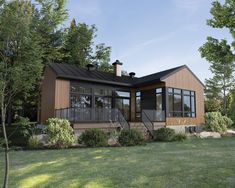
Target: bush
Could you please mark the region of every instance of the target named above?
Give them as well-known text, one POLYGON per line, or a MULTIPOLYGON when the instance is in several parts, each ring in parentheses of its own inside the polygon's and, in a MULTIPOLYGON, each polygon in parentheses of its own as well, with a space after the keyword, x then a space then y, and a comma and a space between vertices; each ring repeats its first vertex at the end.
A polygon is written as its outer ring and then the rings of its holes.
POLYGON ((35 149, 42 148, 43 144, 41 143, 37 137, 37 136, 34 135, 30 137, 28 141, 28 147, 31 149, 35 149))
POLYGON ((173 141, 183 141, 187 139, 187 135, 182 133, 179 133, 175 134, 175 135, 173 139, 173 141))
POLYGON ((99 129, 88 129, 84 131, 79 138, 79 141, 89 147, 98 147, 107 146, 108 144, 108 138, 104 131, 103 131, 99 129))
POLYGON ((175 136, 175 131, 173 129, 167 128, 163 127, 165 128, 159 128, 161 129, 154 130, 154 140, 157 141, 166 141, 170 142, 168 141, 173 141, 173 140, 175 136))
POLYGON ((233 123, 233 121, 229 118, 225 116, 222 116, 220 112, 209 112, 205 114, 205 129, 211 131, 222 133, 226 131, 227 129, 227 127, 231 127, 233 123))
POLYGON ((119 136, 118 139, 119 143, 123 146, 130 146, 139 145, 143 145, 145 142, 143 135, 141 133, 134 129, 126 130, 125 129, 121 131, 119 136))
POLYGON ((68 120, 64 119, 55 118, 51 118, 47 120, 48 125, 45 131, 48 137, 48 141, 50 146, 58 148, 66 148, 70 146, 75 143, 75 138, 73 130, 68 120))

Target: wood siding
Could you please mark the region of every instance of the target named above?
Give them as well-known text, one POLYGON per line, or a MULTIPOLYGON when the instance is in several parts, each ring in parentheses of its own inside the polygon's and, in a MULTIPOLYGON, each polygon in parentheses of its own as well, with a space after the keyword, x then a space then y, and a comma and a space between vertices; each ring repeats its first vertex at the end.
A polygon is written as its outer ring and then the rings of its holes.
POLYGON ((196 92, 196 99, 195 97, 196 105, 196 118, 191 118, 167 117, 166 120, 166 125, 200 125, 204 123, 204 87, 194 75, 186 68, 183 69, 168 77, 164 80, 165 82, 166 87, 181 88, 179 89, 191 90, 196 92))
POLYGON ((48 67, 46 67, 44 74, 43 81, 42 79, 41 96, 41 112, 40 121, 41 123, 45 123, 47 119, 54 116, 55 98, 55 88, 56 76, 54 72, 48 67))
POLYGON ((55 109, 66 108, 68 108, 70 105, 70 81, 66 80, 57 79, 56 81, 55 94, 55 109))
POLYGON ((54 117, 54 115, 55 109, 64 108, 70 107, 69 106, 69 101, 70 81, 67 80, 57 79, 55 73, 48 67, 47 66, 44 73, 44 77, 42 82, 41 97, 41 112, 40 121, 41 123, 45 123, 48 119, 49 118, 54 117))

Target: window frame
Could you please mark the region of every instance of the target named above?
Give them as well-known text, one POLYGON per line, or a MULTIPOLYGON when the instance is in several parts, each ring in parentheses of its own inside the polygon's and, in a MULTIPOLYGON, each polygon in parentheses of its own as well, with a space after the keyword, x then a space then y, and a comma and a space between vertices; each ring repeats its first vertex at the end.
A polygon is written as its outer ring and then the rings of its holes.
POLYGON ((181 89, 179 88, 167 87, 167 99, 168 107, 167 105, 168 110, 168 114, 167 116, 171 118, 196 118, 196 92, 192 90, 181 89), (174 104, 174 95, 180 95, 181 97, 181 111, 175 111, 174 108, 175 108, 174 104), (189 96, 190 98, 190 111, 185 111, 184 108, 184 96, 189 96), (169 110, 170 102, 169 98, 170 94, 172 98, 172 104, 173 111, 171 111, 169 110), (175 94, 174 90, 180 90, 181 92, 181 94, 178 93, 180 92, 176 92, 175 94), (190 116, 185 116, 185 113, 189 112, 190 116), (192 109, 192 102, 194 102, 194 109, 192 109), (180 113, 182 115, 175 115, 176 113, 180 113), (185 91, 190 93, 183 94, 185 93, 185 91), (193 101, 191 100, 194 99, 193 101))

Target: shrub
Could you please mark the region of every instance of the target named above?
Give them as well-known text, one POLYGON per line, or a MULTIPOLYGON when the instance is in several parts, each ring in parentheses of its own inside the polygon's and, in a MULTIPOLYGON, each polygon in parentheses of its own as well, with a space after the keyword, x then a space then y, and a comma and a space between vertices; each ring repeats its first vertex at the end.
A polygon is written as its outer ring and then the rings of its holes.
POLYGON ((104 131, 103 131, 99 129, 88 129, 84 131, 79 138, 79 141, 89 147, 98 147, 107 146, 108 142, 108 138, 104 131))
POLYGON ((45 131, 48 137, 49 146, 50 144, 52 147, 61 148, 66 148, 70 146, 75 143, 75 138, 72 127, 70 125, 69 121, 65 119, 53 118, 51 118, 47 120, 48 125, 45 131))
POLYGON ((173 129, 167 128, 163 127, 165 128, 159 128, 161 129, 154 130, 154 140, 157 141, 166 141, 170 142, 168 141, 173 141, 173 140, 175 136, 175 131, 173 129))
POLYGON ((225 116, 222 117, 224 123, 227 125, 227 128, 231 128, 233 126, 233 122, 229 117, 225 116))
POLYGON ((137 130, 133 129, 127 130, 125 129, 121 131, 119 136, 118 139, 119 143, 123 146, 130 146, 139 145, 143 145, 145 142, 143 135, 139 132, 137 130))
POLYGON ((220 112, 209 112, 205 114, 205 128, 206 130, 213 131, 221 133, 225 132, 228 129, 226 128, 232 126, 233 123, 231 119, 225 116, 222 116, 220 112))
POLYGON ((175 141, 183 141, 187 139, 187 135, 182 133, 179 133, 175 134, 175 135, 173 139, 175 141))
POLYGON ((42 148, 43 145, 39 140, 37 136, 33 135, 34 136, 30 136, 28 142, 28 147, 31 149, 35 149, 42 148))

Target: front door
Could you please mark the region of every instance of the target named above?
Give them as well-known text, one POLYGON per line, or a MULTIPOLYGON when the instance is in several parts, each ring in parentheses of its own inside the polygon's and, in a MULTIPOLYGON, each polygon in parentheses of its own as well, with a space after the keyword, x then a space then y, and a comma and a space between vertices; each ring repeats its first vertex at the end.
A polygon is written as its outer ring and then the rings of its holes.
POLYGON ((116 98, 115 101, 115 108, 119 109, 122 114, 123 114, 124 118, 128 121, 130 120, 130 99, 124 98, 116 98))

